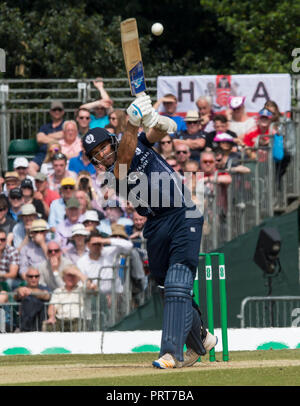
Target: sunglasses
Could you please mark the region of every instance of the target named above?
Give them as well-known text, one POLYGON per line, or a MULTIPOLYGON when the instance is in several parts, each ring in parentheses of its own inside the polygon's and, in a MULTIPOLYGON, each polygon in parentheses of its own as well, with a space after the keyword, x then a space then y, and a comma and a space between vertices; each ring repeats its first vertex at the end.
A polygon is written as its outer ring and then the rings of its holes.
POLYGON ((5 242, 6 240, 6 238, 0 238, 0 242, 5 242))
POLYGON ((20 196, 16 197, 18 196, 10 196, 10 199, 13 200, 21 200, 22 199, 22 195, 20 198, 20 196))
POLYGON ((38 278, 41 276, 39 275, 27 275, 27 278, 33 279, 31 278, 38 278))
POLYGON ((180 151, 176 151, 176 154, 180 154, 181 153, 186 154, 189 152, 181 150, 180 151))
POLYGON ((84 120, 82 119, 89 120, 90 120, 90 117, 81 116, 83 117, 79 117, 77 118, 84 120))
POLYGON ((201 162, 205 163, 204 164, 214 163, 214 161, 212 160, 206 160, 201 162))
POLYGON ((117 120, 117 117, 110 117, 110 120, 115 121, 113 120, 117 120))
POLYGON ((55 108, 50 110, 54 112, 57 111, 61 112, 64 110, 60 108, 55 108))
POLYGON ((19 170, 25 170, 28 168, 26 167, 18 167, 16 168, 17 172, 19 170))
POLYGON ((5 207, 1 207, 0 209, 0 213, 2 211, 4 211, 8 209, 5 207))
POLYGON ((193 121, 189 122, 186 122, 187 125, 194 125, 199 124, 200 121, 193 121))
POLYGON ((172 141, 161 141, 161 143, 162 145, 167 144, 171 144, 172 141))
POLYGON ((62 187, 65 191, 66 190, 70 189, 68 190, 74 190, 74 186, 70 185, 67 185, 62 187))
POLYGON ((48 254, 57 253, 61 252, 60 251, 60 249, 48 249, 48 254))

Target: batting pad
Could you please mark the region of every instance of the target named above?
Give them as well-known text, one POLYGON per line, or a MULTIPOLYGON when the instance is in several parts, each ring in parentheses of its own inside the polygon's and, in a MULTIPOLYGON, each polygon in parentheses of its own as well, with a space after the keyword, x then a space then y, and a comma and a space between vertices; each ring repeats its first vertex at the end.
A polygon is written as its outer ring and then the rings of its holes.
POLYGON ((193 292, 193 278, 192 273, 189 268, 181 264, 173 264, 168 270, 164 286, 164 304, 163 323, 160 356, 169 353, 175 356, 178 361, 183 361, 183 347, 186 341, 186 339, 192 327, 193 319, 192 294, 193 292))
POLYGON ((201 335, 202 321, 199 312, 193 306, 193 318, 192 327, 188 335, 186 340, 186 344, 188 348, 192 348, 199 356, 202 356, 206 354, 206 351, 203 345, 203 343, 201 339, 201 335))

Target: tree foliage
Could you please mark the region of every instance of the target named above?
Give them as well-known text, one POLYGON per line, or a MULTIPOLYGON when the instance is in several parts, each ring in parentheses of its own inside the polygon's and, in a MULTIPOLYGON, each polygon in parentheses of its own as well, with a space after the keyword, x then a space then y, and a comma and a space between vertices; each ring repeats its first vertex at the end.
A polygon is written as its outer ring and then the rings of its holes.
POLYGON ((300 30, 298 23, 300 16, 300 0, 248 0, 241 2, 234 2, 230 0, 162 0, 155 2, 148 0, 141 2, 137 0, 102 0, 98 2, 87 0, 80 2, 69 0, 63 2, 56 0, 8 0, 0 4, 0 47, 5 49, 7 65, 5 77, 46 78, 89 78, 98 76, 109 77, 125 77, 125 72, 120 39, 120 20, 130 17, 136 17, 138 22, 143 59, 147 76, 214 73, 265 73, 290 71, 292 49, 297 47, 300 30), (163 37, 153 37, 150 32, 151 25, 157 21, 162 22, 165 28, 163 37))

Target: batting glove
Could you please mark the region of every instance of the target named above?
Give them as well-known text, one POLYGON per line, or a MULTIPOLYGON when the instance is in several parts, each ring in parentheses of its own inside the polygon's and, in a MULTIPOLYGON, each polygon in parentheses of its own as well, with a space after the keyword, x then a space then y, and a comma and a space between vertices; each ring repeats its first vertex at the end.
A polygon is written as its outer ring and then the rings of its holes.
POLYGON ((146 133, 149 129, 154 127, 157 123, 159 119, 159 115, 152 106, 151 112, 143 117, 142 122, 145 131, 146 133))
POLYGON ((149 95, 143 94, 143 95, 136 98, 130 105, 127 110, 127 113, 129 117, 129 121, 133 126, 140 127, 143 117, 151 113, 152 109, 151 99, 149 95))

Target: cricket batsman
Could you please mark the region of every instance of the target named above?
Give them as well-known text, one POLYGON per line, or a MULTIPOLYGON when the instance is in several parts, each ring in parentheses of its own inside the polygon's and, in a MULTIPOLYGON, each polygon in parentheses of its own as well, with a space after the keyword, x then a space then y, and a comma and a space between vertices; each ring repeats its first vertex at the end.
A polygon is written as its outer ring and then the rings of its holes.
POLYGON ((176 132, 176 123, 170 118, 160 115, 154 110, 149 96, 144 94, 135 99, 127 109, 129 118, 126 130, 119 143, 115 135, 102 128, 91 129, 83 138, 83 147, 92 164, 113 174, 116 180, 116 193, 128 200, 131 200, 140 215, 148 217, 144 230, 144 237, 146 238, 150 272, 159 286, 163 287, 164 302, 162 335, 159 359, 153 361, 153 366, 161 369, 191 366, 217 344, 217 339, 204 328, 199 308, 193 299, 193 284, 197 269, 203 222, 203 216, 193 204, 178 185, 175 172, 152 147, 168 133, 176 132), (136 188, 135 179, 142 174, 140 181, 147 179, 145 186, 148 198, 144 198, 143 190, 135 194, 136 188), (170 188, 163 188, 161 182, 152 180, 155 174, 168 176, 170 180, 170 188), (127 188, 127 196, 122 196, 125 181, 127 188), (158 203, 153 204, 153 194, 158 195, 158 203), (138 136, 138 130, 141 125, 145 131, 138 136), (183 354, 184 343, 188 350, 183 354), (186 215, 192 209, 193 216, 186 215), (167 198, 170 204, 164 204, 167 198), (175 204, 180 198, 181 204, 175 204))

